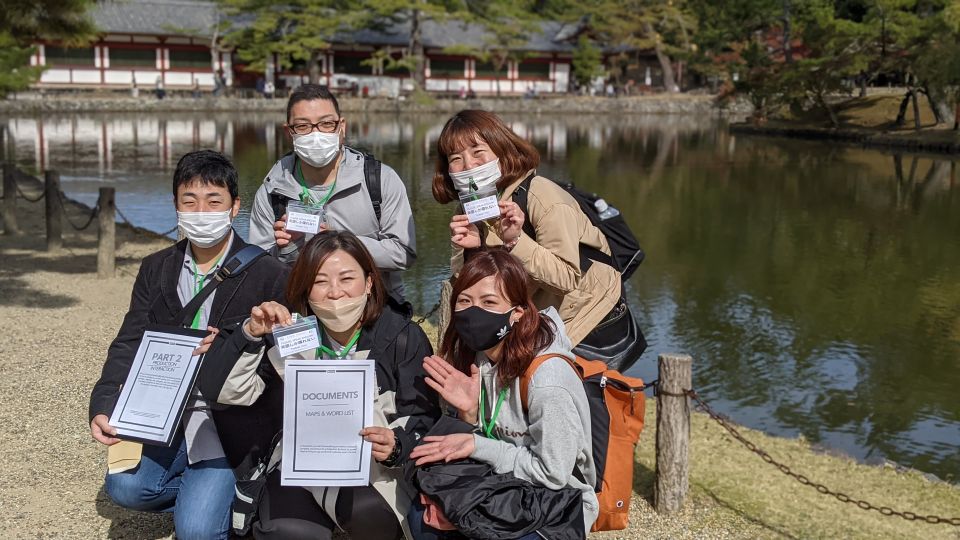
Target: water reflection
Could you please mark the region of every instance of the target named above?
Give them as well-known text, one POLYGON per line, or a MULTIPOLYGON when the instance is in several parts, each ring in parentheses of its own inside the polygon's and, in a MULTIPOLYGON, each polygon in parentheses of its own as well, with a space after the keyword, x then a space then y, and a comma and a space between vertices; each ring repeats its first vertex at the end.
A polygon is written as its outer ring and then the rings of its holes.
MULTIPOLYGON (((955 162, 930 156, 896 155, 848 147, 791 140, 735 137, 711 119, 688 117, 510 116, 505 119, 544 154, 543 173, 598 191, 620 208, 638 235, 649 257, 628 286, 652 346, 634 370, 645 378, 654 378, 656 352, 683 351, 695 356, 695 384, 718 408, 738 421, 776 434, 797 435, 867 460, 889 459, 955 480, 960 479, 960 368, 960 242, 960 211, 955 162)), ((60 169, 67 193, 91 203, 103 181, 118 186, 118 205, 131 219, 156 231, 175 225, 170 193, 171 171, 181 153, 196 148, 217 147, 233 157, 241 173, 242 195, 248 203, 271 163, 290 148, 276 116, 277 115, 166 115, 54 116, 0 119, 3 153, 28 169, 60 169)), ((394 167, 406 182, 417 220, 418 262, 404 278, 417 309, 426 310, 437 300, 439 280, 447 273, 447 225, 451 209, 435 204, 430 193, 435 144, 445 116, 348 115, 348 138, 394 167)))

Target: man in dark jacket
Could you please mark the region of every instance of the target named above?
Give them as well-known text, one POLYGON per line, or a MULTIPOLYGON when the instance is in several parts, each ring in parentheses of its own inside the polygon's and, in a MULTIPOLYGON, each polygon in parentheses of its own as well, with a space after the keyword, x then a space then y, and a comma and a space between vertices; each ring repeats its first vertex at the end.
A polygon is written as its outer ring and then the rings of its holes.
MULTIPOLYGON (((171 447, 149 445, 142 447, 116 438, 116 430, 108 424, 147 324, 180 325, 181 310, 213 277, 220 267, 247 245, 231 228, 240 207, 236 169, 226 157, 214 151, 204 150, 183 155, 174 174, 173 191, 179 226, 186 239, 144 258, 134 285, 130 306, 118 334, 110 346, 102 374, 93 389, 89 409, 91 436, 117 453, 120 448, 134 464, 126 469, 107 474, 104 491, 120 506, 138 510, 173 512, 177 538, 227 538, 230 527, 229 515, 235 483, 231 461, 219 441, 218 426, 230 424, 238 419, 228 410, 212 410, 196 390, 191 396, 178 433, 171 447)), ((272 257, 260 257, 244 272, 224 280, 190 317, 192 328, 210 331, 197 352, 205 352, 220 328, 230 328, 242 322, 263 298, 281 300, 289 268, 272 257)))

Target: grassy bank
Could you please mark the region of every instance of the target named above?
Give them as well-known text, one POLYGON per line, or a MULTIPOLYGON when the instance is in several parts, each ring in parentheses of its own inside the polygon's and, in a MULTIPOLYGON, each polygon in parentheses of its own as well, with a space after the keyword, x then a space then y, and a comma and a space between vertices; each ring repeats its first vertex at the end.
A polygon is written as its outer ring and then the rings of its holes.
MULTIPOLYGON (((172 534, 171 516, 132 512, 116 508, 101 491, 105 451, 89 438, 85 412, 90 389, 99 374, 107 346, 114 337, 128 305, 134 277, 142 257, 167 245, 170 241, 146 236, 118 225, 118 273, 116 279, 96 280, 96 228, 78 234, 65 227, 64 251, 48 254, 43 247, 43 202, 30 204, 20 199, 18 218, 23 235, 0 237, 0 322, 6 330, 0 349, 5 361, 5 376, 0 379, 0 468, 0 523, 7 538, 167 538, 172 534)), ((791 480, 743 448, 705 415, 694 413, 691 431, 691 495, 684 511, 663 517, 651 509, 654 462, 655 417, 654 402, 648 401, 647 426, 638 449, 630 530, 591 535, 593 539, 688 538, 960 538, 960 528, 907 522, 837 502, 791 480)), ((928 480, 918 473, 861 465, 850 460, 816 453, 804 441, 773 438, 744 428, 743 434, 800 473, 855 497, 902 510, 953 517, 960 516, 960 487, 928 480)), ((74 222, 80 221, 84 209, 72 205, 67 209, 74 222)), ((435 337, 436 329, 427 327, 427 335, 435 337)))
POLYGON ((923 97, 920 103, 920 130, 915 129, 912 104, 907 111, 906 122, 901 127, 895 124, 902 96, 889 94, 847 99, 836 103, 835 107, 840 126, 833 127, 825 111, 814 110, 797 114, 787 112, 772 118, 764 124, 742 123, 732 125, 731 130, 738 133, 832 140, 875 147, 927 152, 960 153, 960 132, 952 130, 952 117, 948 123, 936 125, 932 112, 923 97))

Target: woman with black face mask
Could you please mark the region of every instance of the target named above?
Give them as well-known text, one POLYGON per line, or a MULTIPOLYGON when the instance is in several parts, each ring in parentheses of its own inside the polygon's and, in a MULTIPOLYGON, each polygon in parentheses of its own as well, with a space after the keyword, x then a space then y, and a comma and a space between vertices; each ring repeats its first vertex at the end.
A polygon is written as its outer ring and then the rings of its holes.
MULTIPOLYGON (((591 449, 590 410, 582 382, 570 364, 562 357, 549 358, 532 374, 527 389, 526 408, 521 399, 521 377, 535 357, 556 353, 572 360, 571 345, 557 311, 551 307, 539 312, 532 301, 525 268, 517 258, 501 249, 481 250, 466 261, 452 288, 452 322, 444 334, 438 356, 430 356, 423 361, 429 387, 434 388, 460 419, 476 426, 475 433, 428 436, 409 455, 419 465, 469 458, 491 465, 496 473, 507 473, 553 490, 571 486, 582 491, 584 530, 589 531, 598 513, 598 503, 593 487, 596 477, 591 449)), ((418 516, 412 515, 411 528, 418 538, 448 538, 452 536, 416 522, 418 516)))

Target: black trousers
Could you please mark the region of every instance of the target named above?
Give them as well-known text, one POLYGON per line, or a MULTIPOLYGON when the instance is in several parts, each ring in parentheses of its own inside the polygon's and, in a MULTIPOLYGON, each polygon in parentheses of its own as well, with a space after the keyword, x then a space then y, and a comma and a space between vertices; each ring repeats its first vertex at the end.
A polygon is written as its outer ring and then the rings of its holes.
MULTIPOLYGON (((330 540, 337 526, 316 501, 312 493, 301 487, 281 486, 279 470, 268 477, 266 490, 259 507, 259 520, 253 527, 254 537, 259 540, 278 539, 330 540)), ((337 520, 350 536, 351 540, 390 540, 401 538, 402 530, 399 521, 387 502, 372 486, 340 488, 335 508, 337 520)))

